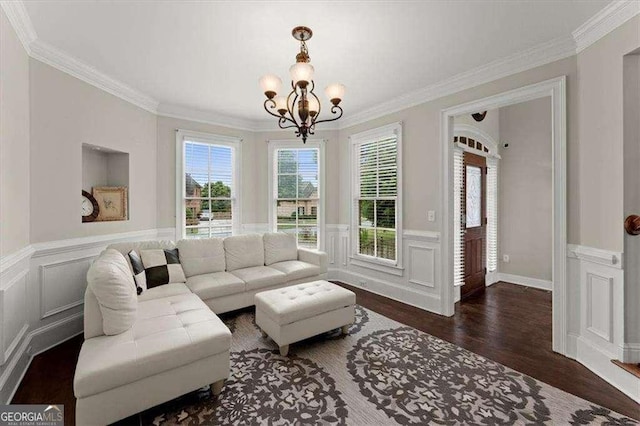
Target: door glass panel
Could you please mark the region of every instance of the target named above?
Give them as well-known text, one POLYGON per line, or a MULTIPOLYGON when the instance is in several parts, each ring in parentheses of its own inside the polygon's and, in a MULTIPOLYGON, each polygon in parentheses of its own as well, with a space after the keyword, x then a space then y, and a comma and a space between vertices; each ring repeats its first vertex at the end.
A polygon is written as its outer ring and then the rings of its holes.
POLYGON ((466 228, 472 228, 481 226, 482 191, 481 176, 481 168, 479 167, 467 165, 466 168, 466 228))

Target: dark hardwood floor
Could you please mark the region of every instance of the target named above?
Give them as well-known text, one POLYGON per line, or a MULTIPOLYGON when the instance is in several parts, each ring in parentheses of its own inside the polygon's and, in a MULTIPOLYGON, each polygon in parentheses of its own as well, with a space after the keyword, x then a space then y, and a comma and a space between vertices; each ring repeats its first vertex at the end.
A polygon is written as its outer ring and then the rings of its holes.
MULTIPOLYGON (((449 318, 429 313, 417 308, 343 284, 347 288, 355 292, 359 304, 390 318, 453 343, 512 368, 565 391, 633 418, 640 419, 640 406, 577 362, 556 354, 551 349, 551 296, 550 292, 504 283, 496 283, 482 295, 456 306, 456 314, 449 318)), ((77 336, 34 358, 11 403, 59 403, 65 406, 65 424, 74 425, 75 400, 73 394, 73 374, 83 336, 77 336)))

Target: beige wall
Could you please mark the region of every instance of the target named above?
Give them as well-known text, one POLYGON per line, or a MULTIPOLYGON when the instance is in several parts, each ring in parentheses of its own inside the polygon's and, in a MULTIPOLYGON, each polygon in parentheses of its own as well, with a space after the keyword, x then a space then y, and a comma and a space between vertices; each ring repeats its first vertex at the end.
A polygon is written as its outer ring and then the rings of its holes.
POLYGON ((107 234, 156 228, 157 197, 156 192, 156 116, 120 99, 36 60, 30 59, 31 115, 31 212, 31 243, 94 235, 107 234), (80 196, 82 184, 82 142, 130 153, 129 194, 129 221, 81 223, 80 196))
MULTIPOLYGON (((579 149, 579 216, 580 241, 582 245, 623 252, 623 241, 624 237, 622 225, 623 217, 623 56, 640 47, 640 16, 637 16, 577 55, 579 100, 579 119, 578 138, 580 142, 579 149)), ((576 220, 575 216, 569 215, 570 220, 576 220)), ((569 180, 570 188, 573 182, 569 180)))
POLYGON ((29 58, 8 20, 3 10, 0 10, 0 87, 0 256, 8 255, 28 245, 30 241, 30 226, 29 183, 30 179, 29 152, 30 137, 29 132, 29 58))
MULTIPOLYGON (((511 76, 398 112, 361 124, 340 130, 340 188, 349 188, 349 143, 348 138, 351 134, 398 121, 403 121, 403 153, 404 203, 403 219, 405 229, 436 231, 441 231, 441 179, 440 114, 442 109, 563 75, 567 75, 568 109, 568 214, 569 218, 568 231, 569 243, 580 243, 580 231, 578 218, 580 205, 579 198, 578 152, 579 146, 577 135, 577 78, 576 57, 571 57, 553 63, 519 73, 511 76), (427 222, 427 210, 436 210, 436 222, 427 222)), ((340 192, 340 223, 349 223, 349 211, 350 203, 347 189, 340 192)))
POLYGON ((510 146, 501 150, 501 159, 499 163, 499 205, 498 222, 499 272, 550 281, 552 280, 552 137, 551 98, 547 97, 499 109, 500 134, 501 142, 510 146), (502 262, 503 254, 508 254, 510 258, 509 263, 502 262))
MULTIPOLYGON (((640 48, 635 55, 629 55, 624 58, 624 194, 624 216, 635 214, 640 216, 640 76, 640 48)), ((640 285, 640 236, 624 235, 625 294, 625 311, 626 315, 625 328, 625 342, 640 343, 640 285)))
POLYGON ((500 126, 499 109, 488 111, 484 119, 480 122, 475 121, 471 115, 467 114, 454 117, 454 125, 462 124, 475 127, 477 129, 489 135, 497 143, 499 143, 500 137, 500 126))

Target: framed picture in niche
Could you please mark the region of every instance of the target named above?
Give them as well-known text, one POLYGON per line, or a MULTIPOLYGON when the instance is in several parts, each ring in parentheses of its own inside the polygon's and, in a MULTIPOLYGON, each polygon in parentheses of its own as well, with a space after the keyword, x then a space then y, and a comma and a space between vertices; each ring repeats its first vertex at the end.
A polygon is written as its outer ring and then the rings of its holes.
POLYGON ((128 219, 128 196, 127 187, 94 187, 92 192, 99 206, 99 213, 96 221, 123 221, 128 219))

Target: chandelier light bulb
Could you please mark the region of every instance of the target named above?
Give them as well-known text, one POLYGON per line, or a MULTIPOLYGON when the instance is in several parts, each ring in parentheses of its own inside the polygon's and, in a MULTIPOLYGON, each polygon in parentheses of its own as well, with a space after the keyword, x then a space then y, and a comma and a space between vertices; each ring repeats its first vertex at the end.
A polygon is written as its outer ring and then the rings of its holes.
POLYGON ((271 99, 280 91, 282 84, 281 79, 277 76, 273 74, 268 74, 260 78, 259 82, 267 98, 271 99))
POLYGON ((291 78, 295 86, 306 87, 311 80, 313 80, 314 71, 314 67, 310 63, 302 62, 298 62, 290 67, 290 72, 291 78))
POLYGON ((345 91, 345 86, 339 83, 335 83, 326 87, 325 92, 326 95, 329 99, 334 105, 338 105, 344 97, 345 91))
POLYGON ((320 106, 319 102, 318 101, 315 97, 310 97, 308 100, 308 106, 309 114, 312 118, 313 117, 318 114, 320 106))
POLYGON ((282 115, 284 115, 287 111, 287 99, 283 96, 276 96, 274 99, 275 105, 275 109, 282 115))

